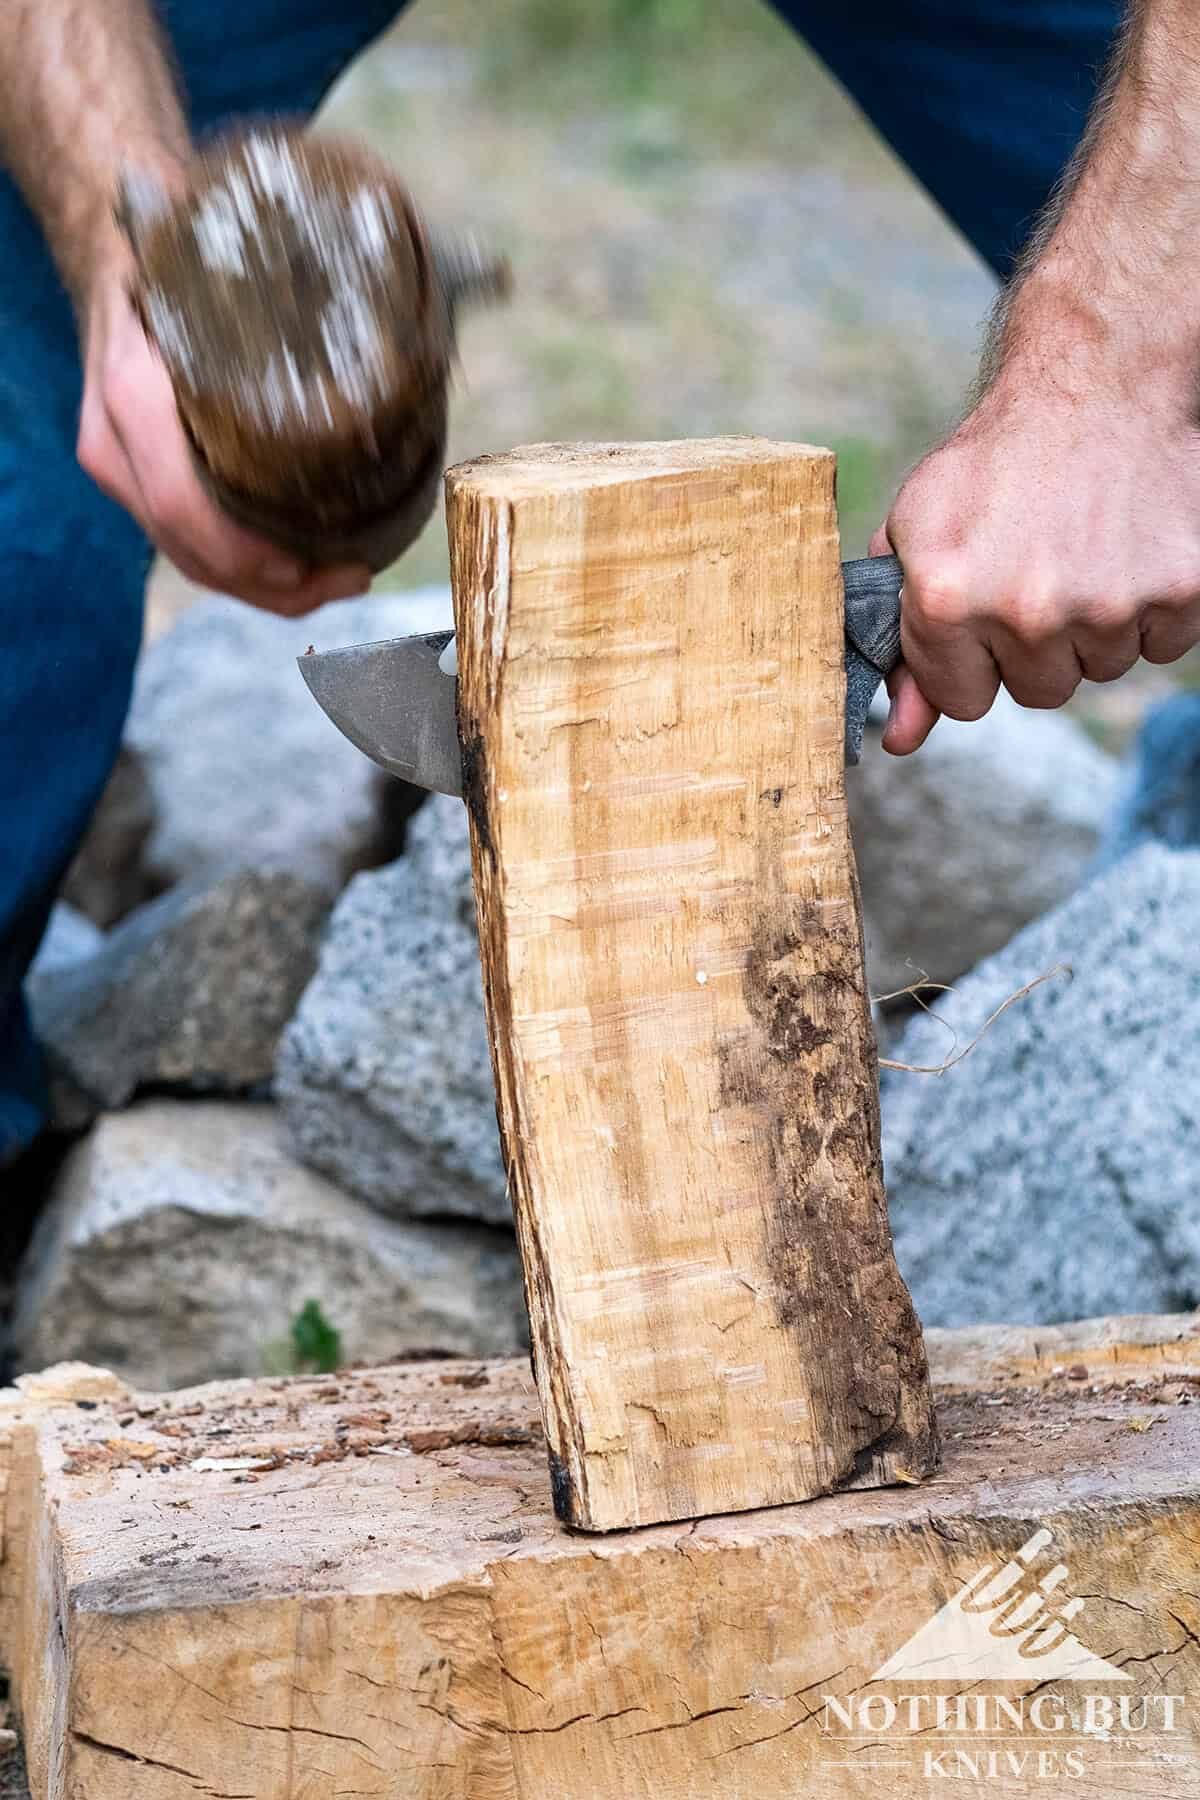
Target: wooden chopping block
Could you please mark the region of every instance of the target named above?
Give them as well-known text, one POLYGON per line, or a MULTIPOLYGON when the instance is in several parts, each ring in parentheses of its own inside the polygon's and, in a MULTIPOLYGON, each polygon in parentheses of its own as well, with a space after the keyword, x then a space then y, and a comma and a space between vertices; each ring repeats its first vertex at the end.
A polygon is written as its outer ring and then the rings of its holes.
POLYGON ((1194 1315, 1022 1330, 994 1327, 928 1334, 947 1457, 936 1481, 601 1537, 565 1533, 553 1518, 535 1391, 520 1362, 409 1364, 304 1380, 229 1381, 178 1394, 132 1395, 114 1377, 76 1367, 23 1378, 23 1392, 0 1395, 0 1657, 12 1674, 34 1800, 190 1800, 198 1794, 284 1800, 772 1800, 927 1800, 932 1793, 1191 1800, 1200 1787, 1200 1341, 1194 1315), (1005 1588, 1001 1603, 945 1625, 945 1608, 990 1580, 1005 1588), (1046 1607, 1076 1672, 1042 1654, 1046 1607))

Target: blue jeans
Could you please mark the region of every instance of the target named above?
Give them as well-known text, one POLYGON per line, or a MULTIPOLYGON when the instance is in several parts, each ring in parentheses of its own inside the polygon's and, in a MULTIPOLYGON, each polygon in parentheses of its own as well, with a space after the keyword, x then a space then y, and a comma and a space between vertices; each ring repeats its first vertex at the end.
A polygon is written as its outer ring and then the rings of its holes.
MULTIPOLYGON (((20 991, 58 886, 111 768, 121 734, 140 637, 148 547, 138 528, 84 478, 73 459, 80 377, 73 317, 35 224, 12 184, 0 176, 0 765, 0 1166, 34 1138, 45 1115, 44 1078, 20 991)), ((1004 273, 1077 140, 1120 13, 1118 0, 863 0, 852 8, 815 0, 777 0, 782 14, 808 39, 992 268, 1004 273)), ((242 113, 309 115, 340 71, 399 11, 396 0, 159 0, 196 129, 206 130, 242 113)))

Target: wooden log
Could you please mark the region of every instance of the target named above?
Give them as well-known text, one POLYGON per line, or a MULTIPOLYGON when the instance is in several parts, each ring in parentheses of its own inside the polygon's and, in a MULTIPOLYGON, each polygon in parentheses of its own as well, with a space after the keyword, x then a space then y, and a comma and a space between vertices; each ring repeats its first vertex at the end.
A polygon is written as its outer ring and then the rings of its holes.
POLYGON ((595 1530, 790 1501, 849 1485, 919 1479, 935 1464, 936 1448, 920 1329, 893 1258, 880 1167, 875 1049, 863 972, 859 908, 843 791, 843 613, 830 452, 749 438, 675 444, 532 448, 451 469, 446 487, 458 640, 460 714, 498 1110, 525 1267, 535 1352, 559 1518, 595 1530))
POLYGON ((131 175, 123 190, 120 210, 138 262, 132 296, 150 340, 165 362, 198 472, 221 506, 241 522, 312 561, 362 560, 379 569, 408 547, 432 513, 442 475, 456 303, 464 295, 504 292, 508 270, 464 241, 456 245, 432 237, 403 184, 383 159, 354 141, 273 126, 217 139, 192 164, 185 190, 173 199, 131 175))
POLYGON ((1200 1334, 1189 1316, 1067 1328, 930 1333, 930 1348, 947 1450, 939 1477, 920 1486, 840 1494, 795 1506, 589 1538, 562 1532, 552 1517, 535 1390, 522 1364, 442 1364, 356 1371, 325 1379, 222 1383, 180 1394, 143 1397, 74 1370, 0 1403, 0 1445, 8 1461, 0 1648, 15 1681, 35 1800, 333 1799, 348 1794, 410 1800, 912 1800, 938 1790, 925 1756, 962 1792, 1044 1796, 1069 1753, 1080 1761, 1065 1790, 1086 1800, 1192 1800, 1200 1777, 1200 1334), (1128 1679, 1072 1678, 1033 1655, 1018 1678, 996 1682, 980 1671, 874 1678, 987 1565, 998 1571, 1041 1529, 1052 1533, 1020 1591, 1059 1561, 1068 1571, 1050 1597, 1076 1643, 1128 1679))

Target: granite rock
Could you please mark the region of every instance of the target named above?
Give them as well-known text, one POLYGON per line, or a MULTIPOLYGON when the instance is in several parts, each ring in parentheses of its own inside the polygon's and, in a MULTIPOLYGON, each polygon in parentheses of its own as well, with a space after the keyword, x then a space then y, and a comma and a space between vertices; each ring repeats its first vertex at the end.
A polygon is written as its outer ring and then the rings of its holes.
POLYGON ((404 1223, 387 1220, 290 1159, 272 1106, 243 1102, 152 1099, 104 1119, 68 1154, 21 1271, 14 1335, 21 1363, 32 1368, 71 1357, 108 1367, 139 1387, 170 1388, 277 1367, 294 1317, 311 1298, 340 1335, 343 1360, 381 1361, 418 1351, 487 1355, 518 1352, 526 1341, 518 1259, 511 1236, 478 1226, 404 1223))
POLYGON ((1008 1008, 965 1059, 941 1078, 885 1069, 882 1082, 885 1166, 898 1257, 924 1323, 945 1325, 985 1322, 1050 1322, 1108 1313, 1176 1311, 1200 1305, 1200 1209, 1195 1196, 1200 1154, 1200 966, 1192 937, 1200 910, 1200 853, 1153 846, 1135 851, 1026 930, 938 1002, 939 1020, 918 1016, 889 1051, 893 1060, 938 1065, 953 1046, 947 1023, 964 1045, 1006 998, 1046 971, 1067 967, 1008 1008))
POLYGON ((67 902, 59 901, 54 906, 31 970, 31 977, 36 978, 80 962, 94 956, 105 944, 105 934, 91 919, 67 902))
POLYGON ((295 662, 313 644, 320 650, 436 629, 452 617, 448 590, 433 588, 333 604, 299 620, 282 619, 215 595, 195 603, 168 632, 148 646, 140 662, 126 739, 146 764, 158 817, 146 851, 149 873, 161 887, 224 867, 232 857, 247 863, 281 864, 339 888, 355 870, 385 861, 401 850, 407 816, 424 796, 378 771, 326 718, 305 687, 295 662))
POLYGON ((131 745, 124 744, 60 890, 61 897, 105 930, 162 889, 148 870, 146 848, 157 818, 154 795, 143 759, 131 745))
POLYGON ((88 954, 54 962, 54 937, 30 974, 28 993, 34 1026, 45 1047, 51 1069, 102 1108, 121 1107, 143 1086, 179 1087, 204 1092, 238 1092, 270 1079, 278 1039, 316 964, 317 944, 333 898, 324 886, 284 870, 240 868, 215 881, 205 877, 185 883, 128 916, 88 954))
POLYGON ((1094 856, 1118 786, 1117 764, 1066 715, 1020 709, 1003 691, 988 716, 970 724, 942 718, 925 746, 911 758, 890 758, 869 729, 860 766, 847 771, 847 795, 863 896, 871 992, 878 995, 908 986, 922 970, 933 981, 952 981, 1074 890, 1094 856))
POLYGON ((494 1088, 486 1037, 465 808, 455 799, 436 795, 411 821, 408 855, 387 868, 358 875, 337 903, 321 952, 319 968, 281 1042, 275 1087, 298 1155, 382 1211, 397 1216, 463 1215, 499 1224, 510 1220, 495 1117, 494 1088))

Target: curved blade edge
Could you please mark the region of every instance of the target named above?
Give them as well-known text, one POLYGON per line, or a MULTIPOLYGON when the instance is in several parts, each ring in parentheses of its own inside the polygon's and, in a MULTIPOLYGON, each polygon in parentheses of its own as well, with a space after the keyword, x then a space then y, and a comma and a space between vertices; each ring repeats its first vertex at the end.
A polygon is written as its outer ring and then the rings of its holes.
POLYGON ((454 633, 447 631, 311 653, 297 658, 298 666, 313 698, 346 738, 386 772, 430 791, 463 796, 462 765, 456 718, 456 679, 439 668, 439 658, 454 633))

